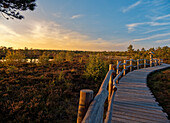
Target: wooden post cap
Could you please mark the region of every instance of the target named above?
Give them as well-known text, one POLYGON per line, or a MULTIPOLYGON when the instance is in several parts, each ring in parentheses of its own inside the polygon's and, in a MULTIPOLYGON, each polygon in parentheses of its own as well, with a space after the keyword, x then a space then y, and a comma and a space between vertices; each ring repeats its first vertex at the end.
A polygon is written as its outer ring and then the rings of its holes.
POLYGON ((79 106, 78 110, 77 123, 81 123, 81 122, 83 119, 85 115, 90 104, 93 99, 93 90, 87 89, 82 89, 80 92, 79 106))

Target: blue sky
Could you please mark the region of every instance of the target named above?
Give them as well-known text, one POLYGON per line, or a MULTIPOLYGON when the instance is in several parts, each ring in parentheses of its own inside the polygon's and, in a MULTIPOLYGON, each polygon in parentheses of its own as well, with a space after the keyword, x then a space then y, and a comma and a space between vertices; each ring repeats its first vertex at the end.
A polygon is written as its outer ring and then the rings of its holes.
POLYGON ((107 51, 118 50, 126 50, 129 44, 133 44, 135 49, 140 49, 143 47, 146 49, 153 47, 164 46, 170 46, 170 1, 168 0, 100 0, 38 0, 36 10, 32 12, 29 11, 21 13, 25 16, 25 20, 11 20, 7 21, 4 17, 0 17, 0 44, 6 46, 11 46, 15 48, 22 48, 26 47, 31 48, 53 49, 62 50, 88 50, 99 51, 103 50, 107 51))

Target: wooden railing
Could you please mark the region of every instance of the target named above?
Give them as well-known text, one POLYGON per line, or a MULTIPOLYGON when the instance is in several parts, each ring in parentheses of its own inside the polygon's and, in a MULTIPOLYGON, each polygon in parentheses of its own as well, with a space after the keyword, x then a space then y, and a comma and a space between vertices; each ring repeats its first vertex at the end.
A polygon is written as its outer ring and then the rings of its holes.
POLYGON ((164 62, 160 59, 159 59, 153 58, 155 59, 146 60, 148 59, 140 59, 134 60, 132 59, 128 60, 124 60, 123 64, 121 61, 117 61, 117 65, 116 68, 113 68, 113 64, 110 64, 109 66, 109 70, 106 75, 104 80, 97 94, 93 100, 93 91, 88 89, 84 89, 80 91, 80 96, 78 112, 77 123, 104 123, 111 123, 112 114, 113 108, 113 103, 117 88, 117 84, 119 83, 119 79, 123 76, 125 76, 128 71, 130 72, 136 69, 139 69, 143 67, 145 68, 149 66, 150 67, 160 65, 164 62), (104 107, 105 102, 108 97, 108 106, 105 119, 103 119, 104 107), (107 89, 108 86, 108 91, 107 89))

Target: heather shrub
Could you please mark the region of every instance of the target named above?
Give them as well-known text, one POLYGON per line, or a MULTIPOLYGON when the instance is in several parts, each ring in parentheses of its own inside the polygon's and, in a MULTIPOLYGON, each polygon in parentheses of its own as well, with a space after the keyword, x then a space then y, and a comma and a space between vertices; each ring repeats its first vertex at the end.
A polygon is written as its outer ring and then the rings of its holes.
POLYGON ((65 59, 65 53, 63 52, 59 52, 61 53, 56 54, 54 57, 53 63, 60 63, 64 61, 65 59))
POLYGON ((7 53, 4 61, 4 65, 8 66, 20 64, 24 62, 26 62, 25 57, 26 56, 19 51, 8 51, 7 53))
POLYGON ((43 65, 45 65, 49 63, 49 55, 48 54, 44 52, 41 56, 39 56, 38 60, 38 64, 43 65))
POLYGON ((71 61, 69 62, 73 61, 74 55, 75 54, 71 52, 67 52, 66 55, 66 61, 71 61))

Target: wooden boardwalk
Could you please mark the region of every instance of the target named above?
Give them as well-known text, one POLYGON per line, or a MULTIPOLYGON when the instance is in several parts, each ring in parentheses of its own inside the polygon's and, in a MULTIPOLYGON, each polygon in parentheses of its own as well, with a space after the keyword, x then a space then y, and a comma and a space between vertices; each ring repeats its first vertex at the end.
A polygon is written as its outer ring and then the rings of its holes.
POLYGON ((162 111, 163 109, 157 104, 159 103, 155 101, 155 99, 150 90, 147 86, 147 77, 150 73, 155 71, 156 70, 163 69, 169 67, 170 67, 170 65, 164 64, 160 66, 159 66, 136 70, 128 73, 128 74, 121 79, 117 87, 118 87, 114 101, 113 107, 112 122, 117 123, 115 122, 122 123, 132 123, 136 122, 137 123, 141 122, 146 123, 170 123, 170 122, 167 118, 167 114, 162 111))

